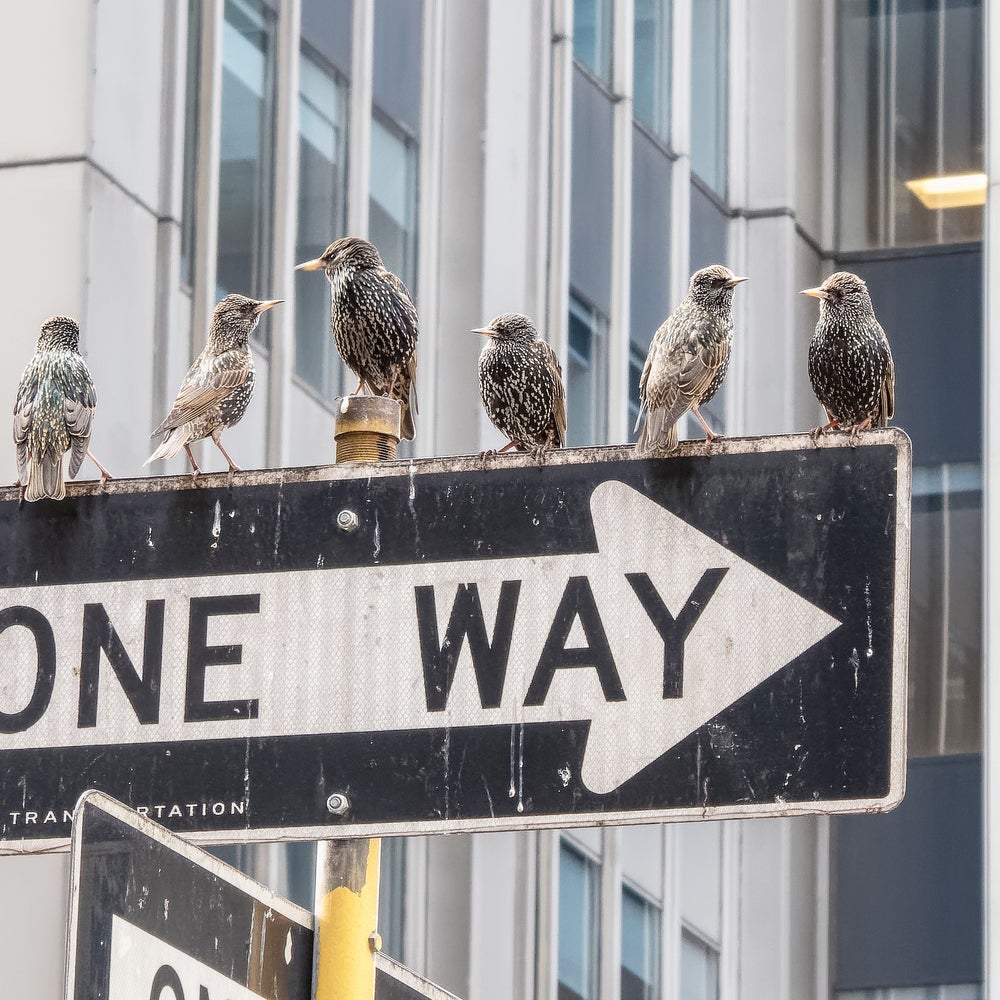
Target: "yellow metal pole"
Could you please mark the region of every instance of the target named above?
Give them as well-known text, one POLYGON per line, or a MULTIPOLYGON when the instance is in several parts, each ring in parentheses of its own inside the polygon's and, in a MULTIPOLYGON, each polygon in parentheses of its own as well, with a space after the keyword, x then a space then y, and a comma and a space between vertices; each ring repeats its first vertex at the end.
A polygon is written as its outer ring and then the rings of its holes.
MULTIPOLYGON (((374 1000, 375 977, 374 954, 382 948, 377 928, 381 843, 379 839, 321 841, 317 845, 315 890, 316 930, 313 983, 315 1000, 374 1000)), ((335 431, 338 463, 393 460, 400 437, 400 403, 385 397, 351 396, 343 399, 338 412, 335 431)), ((351 804, 343 793, 332 791, 328 803, 331 813, 346 816, 351 804)))
POLYGON ((314 979, 316 1000, 373 1000, 375 985, 374 953, 382 948, 377 926, 380 862, 380 839, 358 839, 320 842, 317 846, 316 903, 317 929, 314 979))

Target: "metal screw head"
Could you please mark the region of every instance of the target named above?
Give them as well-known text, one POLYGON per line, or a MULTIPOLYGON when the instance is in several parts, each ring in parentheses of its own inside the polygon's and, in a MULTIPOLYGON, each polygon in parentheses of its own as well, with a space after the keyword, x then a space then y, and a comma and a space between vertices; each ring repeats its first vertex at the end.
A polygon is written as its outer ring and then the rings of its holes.
POLYGON ((334 815, 339 816, 345 815, 348 811, 350 807, 350 802, 347 796, 341 793, 332 793, 327 800, 327 807, 329 812, 334 815))
POLYGON ((356 531, 360 523, 357 513, 352 510, 344 509, 339 512, 337 516, 337 526, 342 530, 349 533, 356 531))
POLYGON ((370 948, 373 953, 381 952, 383 944, 381 936, 378 932, 374 932, 368 937, 370 948))

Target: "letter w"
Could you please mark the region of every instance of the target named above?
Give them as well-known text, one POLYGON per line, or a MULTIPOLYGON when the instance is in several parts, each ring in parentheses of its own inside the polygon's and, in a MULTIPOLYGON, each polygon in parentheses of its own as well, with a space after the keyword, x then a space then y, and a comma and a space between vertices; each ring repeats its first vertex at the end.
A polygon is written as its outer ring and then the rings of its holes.
POLYGON ((521 581, 502 581, 492 643, 488 640, 477 584, 460 584, 457 589, 443 644, 439 640, 438 620, 433 586, 415 586, 416 610, 424 679, 425 694, 428 711, 443 711, 446 707, 464 640, 468 640, 482 708, 498 708, 501 702, 521 581))

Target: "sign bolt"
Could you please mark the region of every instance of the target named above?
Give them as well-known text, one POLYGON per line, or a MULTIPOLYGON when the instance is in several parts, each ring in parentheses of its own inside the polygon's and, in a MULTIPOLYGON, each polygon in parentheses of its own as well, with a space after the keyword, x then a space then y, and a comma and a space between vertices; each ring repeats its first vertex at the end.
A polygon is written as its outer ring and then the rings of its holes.
POLYGON ((377 932, 373 932, 368 939, 369 945, 372 952, 375 953, 381 952, 382 948, 382 936, 377 932))
POLYGON ((345 532, 352 533, 357 530, 360 524, 359 518, 356 512, 348 509, 344 509, 339 512, 337 516, 337 526, 345 532))
POLYGON ((327 800, 327 808, 330 813, 337 816, 344 816, 349 810, 350 806, 350 802, 347 796, 341 793, 332 793, 327 800))

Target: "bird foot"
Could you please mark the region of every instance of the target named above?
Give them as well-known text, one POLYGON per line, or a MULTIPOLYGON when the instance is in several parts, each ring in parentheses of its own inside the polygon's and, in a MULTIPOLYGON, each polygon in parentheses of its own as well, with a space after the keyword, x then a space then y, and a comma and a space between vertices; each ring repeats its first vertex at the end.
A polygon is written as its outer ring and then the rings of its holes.
POLYGON ((713 446, 716 441, 725 438, 725 435, 713 432, 706 433, 704 450, 706 454, 711 454, 713 450, 713 446))
POLYGON ((228 472, 227 481, 227 485, 232 486, 234 480, 234 476, 236 472, 242 471, 242 469, 235 465, 231 465, 228 472))
POLYGON ((15 485, 18 487, 19 493, 19 509, 23 507, 25 500, 25 494, 26 484, 22 483, 18 480, 15 485))
POLYGON ((534 445, 529 450, 529 452, 538 466, 541 467, 545 465, 546 455, 550 448, 546 445, 534 445))
POLYGON ((484 468, 489 464, 488 460, 496 456, 498 453, 496 449, 487 449, 478 453, 478 457, 481 464, 484 468))
POLYGON ((826 424, 820 425, 812 429, 809 433, 815 447, 819 448, 819 438, 828 431, 840 429, 837 420, 831 420, 826 424))
POLYGON ((863 420, 846 429, 848 430, 851 447, 857 447, 860 442, 860 438, 862 431, 866 431, 870 428, 872 420, 871 415, 863 420))

